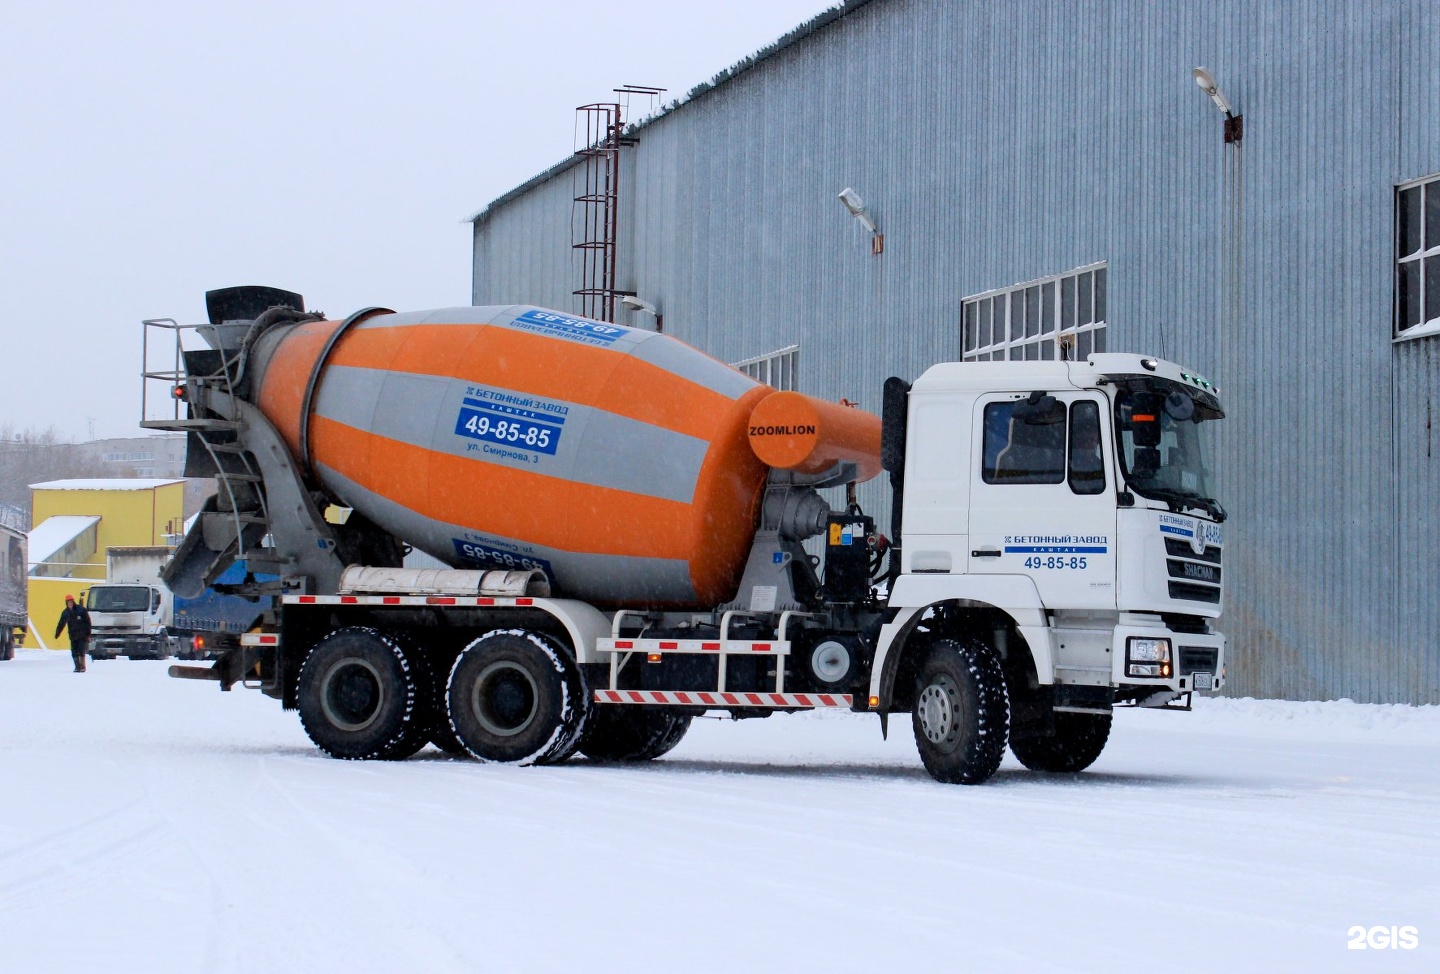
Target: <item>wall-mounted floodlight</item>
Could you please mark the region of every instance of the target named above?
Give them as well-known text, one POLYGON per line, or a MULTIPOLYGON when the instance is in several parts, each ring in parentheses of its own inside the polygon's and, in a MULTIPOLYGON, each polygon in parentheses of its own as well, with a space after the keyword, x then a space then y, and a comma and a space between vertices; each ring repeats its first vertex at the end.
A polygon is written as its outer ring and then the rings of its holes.
POLYGON ((1227 117, 1233 117, 1235 113, 1232 107, 1219 88, 1215 80, 1204 67, 1196 67, 1192 72, 1197 85, 1210 97, 1221 111, 1225 113, 1227 117))
POLYGON ((1195 67, 1192 72, 1195 82, 1225 115, 1224 132, 1224 140, 1227 144, 1240 142, 1243 134, 1243 117, 1235 113, 1232 106, 1226 98, 1213 77, 1205 67, 1195 67))
POLYGON ((635 295, 623 295, 620 303, 629 311, 647 314, 656 319, 656 332, 663 332, 663 314, 651 303, 642 299, 635 295))
POLYGON ((838 194, 839 199, 851 215, 855 218, 872 234, 876 233, 878 229, 877 225, 867 212, 864 202, 854 189, 847 187, 838 194))

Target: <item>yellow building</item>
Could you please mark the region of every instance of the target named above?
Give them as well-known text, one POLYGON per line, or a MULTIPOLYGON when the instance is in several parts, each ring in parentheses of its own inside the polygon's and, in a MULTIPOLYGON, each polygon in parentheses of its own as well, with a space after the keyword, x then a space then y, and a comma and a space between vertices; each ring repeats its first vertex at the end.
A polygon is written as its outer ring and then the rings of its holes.
POLYGON ((55 625, 64 607, 64 595, 71 594, 79 600, 91 584, 105 579, 107 550, 112 547, 163 545, 183 533, 184 480, 95 479, 55 481, 31 485, 33 528, 28 537, 28 621, 27 646, 69 650, 68 637, 64 633, 57 639, 53 636, 55 625))

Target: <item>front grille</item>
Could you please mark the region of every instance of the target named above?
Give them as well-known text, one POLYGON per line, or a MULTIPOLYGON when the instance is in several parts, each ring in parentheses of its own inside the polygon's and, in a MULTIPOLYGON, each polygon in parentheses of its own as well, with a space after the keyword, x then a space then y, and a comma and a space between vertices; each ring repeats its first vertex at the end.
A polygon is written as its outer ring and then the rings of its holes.
POLYGON ((1204 602, 1218 605, 1221 599, 1220 588, 1222 577, 1222 552, 1218 546, 1208 546, 1198 555, 1188 542, 1166 537, 1165 542, 1167 555, 1166 566, 1169 579, 1169 596, 1173 599, 1204 602))
POLYGON ((1179 676, 1187 676, 1197 672, 1216 673, 1218 650, 1212 648, 1179 646, 1178 653, 1179 676))
POLYGON ((1166 537, 1165 541, 1167 554, 1171 556, 1207 562, 1217 565, 1221 564, 1221 549, 1216 546, 1207 546, 1202 554, 1195 553, 1189 542, 1166 537))
POLYGON ((1220 603, 1220 588, 1212 587, 1184 582, 1170 581, 1169 586, 1169 595, 1173 599, 1207 602, 1216 604, 1220 603))
POLYGON ((1171 577, 1191 581, 1205 582, 1218 585, 1221 581, 1221 569, 1217 566, 1175 559, 1169 559, 1167 563, 1167 570, 1171 577))

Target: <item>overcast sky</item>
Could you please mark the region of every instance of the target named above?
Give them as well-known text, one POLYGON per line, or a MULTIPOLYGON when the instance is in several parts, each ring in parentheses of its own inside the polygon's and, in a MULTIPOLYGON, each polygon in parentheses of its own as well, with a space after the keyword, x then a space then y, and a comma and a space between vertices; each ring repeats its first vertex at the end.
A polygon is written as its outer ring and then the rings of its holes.
POLYGON ((270 284, 304 293, 308 305, 339 317, 368 304, 408 310, 470 303, 470 236, 466 216, 573 151, 575 106, 605 99, 624 83, 667 87, 674 98, 832 4, 826 0, 685 0, 349 3, 248 0, 243 4, 17 2, 6 4, 0 53, 0 335, 0 425, 57 430, 71 439, 138 435, 142 318, 203 321, 205 290, 238 284, 270 284))

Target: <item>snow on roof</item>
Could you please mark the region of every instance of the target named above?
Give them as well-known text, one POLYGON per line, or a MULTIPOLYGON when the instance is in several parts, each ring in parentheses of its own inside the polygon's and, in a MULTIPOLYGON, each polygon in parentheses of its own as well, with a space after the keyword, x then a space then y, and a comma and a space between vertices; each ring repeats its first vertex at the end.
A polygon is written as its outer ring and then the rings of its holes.
POLYGON ((96 490, 133 491, 148 490, 172 484, 183 483, 183 479, 103 478, 95 479, 80 479, 60 480, 28 485, 33 490, 96 490))
POLYGON ((49 560, 87 530, 102 520, 97 516, 73 515, 56 515, 48 518, 29 533, 27 539, 29 569, 49 560))

